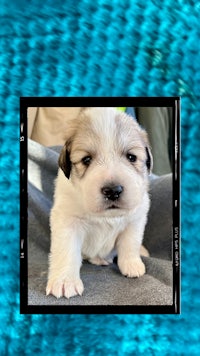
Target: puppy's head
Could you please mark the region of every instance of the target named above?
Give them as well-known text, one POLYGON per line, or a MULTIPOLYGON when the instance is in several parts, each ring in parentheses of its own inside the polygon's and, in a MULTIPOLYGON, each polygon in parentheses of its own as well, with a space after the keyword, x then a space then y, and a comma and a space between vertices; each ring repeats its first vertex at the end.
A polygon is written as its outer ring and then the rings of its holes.
POLYGON ((79 118, 72 122, 67 130, 66 142, 61 152, 59 159, 59 165, 66 176, 76 188, 79 193, 79 197, 85 209, 88 213, 92 213, 113 214, 121 214, 138 206, 142 201, 144 195, 148 187, 148 181, 147 177, 152 168, 152 158, 146 133, 139 126, 133 118, 112 108, 88 108, 82 112, 79 118))

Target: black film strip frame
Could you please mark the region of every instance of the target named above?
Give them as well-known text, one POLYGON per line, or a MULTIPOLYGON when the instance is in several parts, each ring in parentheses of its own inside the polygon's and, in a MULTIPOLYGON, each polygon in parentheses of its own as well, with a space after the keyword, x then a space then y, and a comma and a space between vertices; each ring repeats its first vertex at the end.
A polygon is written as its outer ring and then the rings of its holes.
POLYGON ((180 154, 181 150, 180 131, 180 107, 181 97, 21 97, 20 100, 20 313, 25 314, 179 314, 181 310, 180 305, 180 266, 181 262, 180 253, 180 203, 180 154), (171 107, 173 115, 172 135, 173 155, 173 201, 172 252, 173 274, 173 305, 152 305, 144 306, 140 305, 106 306, 84 306, 63 306, 50 305, 38 306, 28 305, 28 258, 27 253, 28 244, 27 240, 28 218, 28 205, 27 178, 28 174, 27 167, 27 134, 28 130, 27 117, 27 112, 29 107, 87 107, 171 107))

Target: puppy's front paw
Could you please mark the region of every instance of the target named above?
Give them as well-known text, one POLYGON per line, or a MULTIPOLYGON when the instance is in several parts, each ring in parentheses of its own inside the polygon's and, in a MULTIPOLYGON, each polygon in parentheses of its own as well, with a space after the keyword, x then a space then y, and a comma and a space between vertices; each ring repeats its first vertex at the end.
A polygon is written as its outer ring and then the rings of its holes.
POLYGON ((139 277, 145 274, 145 266, 139 256, 138 258, 120 259, 118 257, 118 265, 120 270, 122 274, 128 277, 139 277))
POLYGON ((53 295, 57 298, 63 297, 63 296, 67 298, 68 299, 71 297, 78 295, 82 295, 84 288, 83 284, 81 280, 82 279, 65 279, 63 280, 49 280, 47 286, 46 291, 46 295, 52 294, 53 295))

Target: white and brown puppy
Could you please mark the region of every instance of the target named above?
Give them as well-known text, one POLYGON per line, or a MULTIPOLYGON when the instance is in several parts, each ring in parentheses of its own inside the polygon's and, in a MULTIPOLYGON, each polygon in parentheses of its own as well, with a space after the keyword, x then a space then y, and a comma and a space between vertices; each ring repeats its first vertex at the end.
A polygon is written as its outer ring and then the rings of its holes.
POLYGON ((67 298, 82 294, 84 289, 80 276, 80 271, 82 259, 86 259, 92 263, 102 265, 108 264, 107 257, 114 247, 117 251, 119 268, 122 274, 128 277, 139 277, 145 273, 145 267, 140 257, 140 251, 149 207, 148 184, 148 175, 151 169, 152 160, 148 145, 147 135, 131 117, 113 108, 89 108, 84 110, 78 119, 72 121, 66 133, 66 142, 59 159, 59 170, 55 188, 54 203, 51 213, 50 221, 51 229, 51 248, 48 281, 46 291, 47 295, 51 294, 58 298, 63 296, 67 298))

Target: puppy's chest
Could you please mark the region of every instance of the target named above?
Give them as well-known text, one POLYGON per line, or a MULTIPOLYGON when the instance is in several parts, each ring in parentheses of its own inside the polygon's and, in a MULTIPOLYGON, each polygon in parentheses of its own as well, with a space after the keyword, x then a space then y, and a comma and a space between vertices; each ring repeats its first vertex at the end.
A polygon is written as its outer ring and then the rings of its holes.
POLYGON ((92 258, 96 256, 102 257, 106 257, 111 251, 114 248, 115 242, 119 234, 124 230, 125 226, 123 219, 119 218, 113 219, 103 219, 100 221, 96 220, 89 224, 87 226, 82 248, 82 254, 84 258, 92 258))

